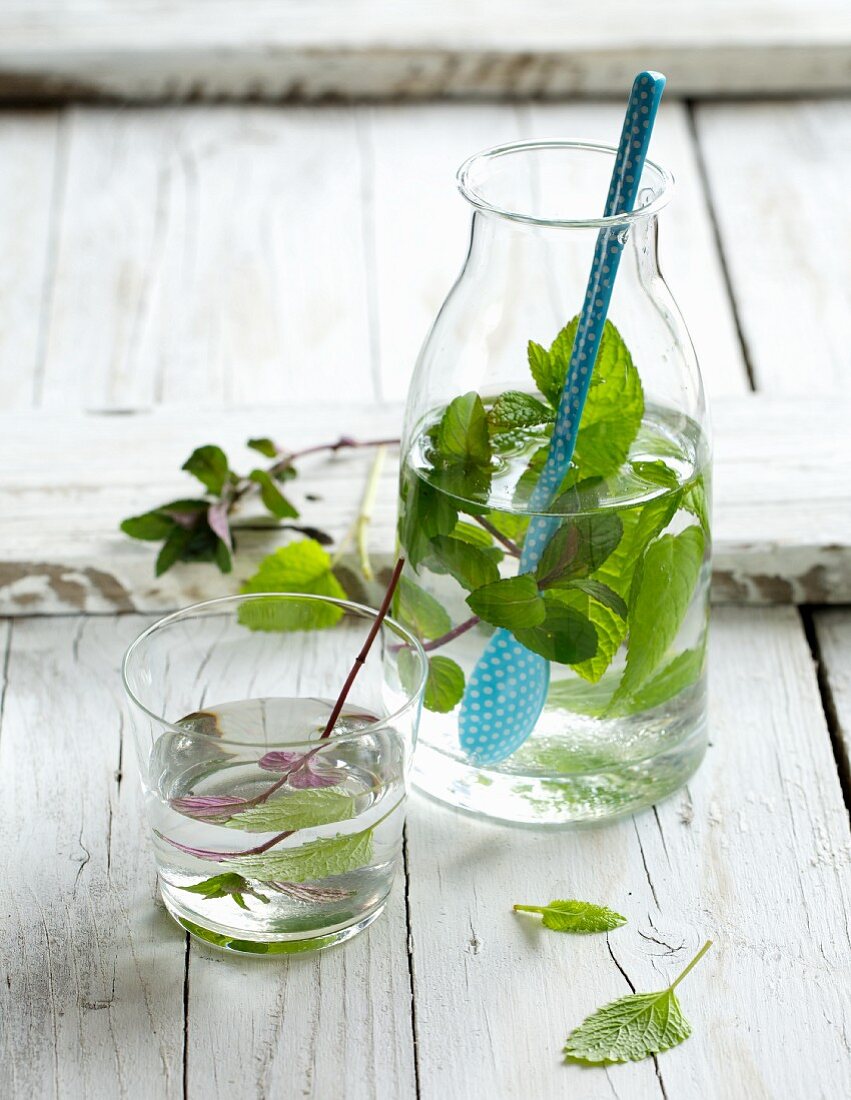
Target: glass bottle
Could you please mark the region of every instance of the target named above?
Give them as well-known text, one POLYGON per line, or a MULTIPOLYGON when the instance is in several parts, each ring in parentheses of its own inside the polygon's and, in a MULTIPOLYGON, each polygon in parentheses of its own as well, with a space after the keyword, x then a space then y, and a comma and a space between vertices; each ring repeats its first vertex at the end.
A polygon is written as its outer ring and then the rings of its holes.
MULTIPOLYGON (((467 811, 522 824, 561 824, 606 819, 650 805, 684 785, 703 757, 706 741, 705 659, 710 571, 710 448, 706 407, 697 360, 685 325, 657 263, 657 217, 669 199, 674 180, 662 167, 647 161, 635 211, 607 219, 594 215, 606 195, 616 149, 607 146, 572 142, 520 142, 472 156, 458 171, 459 190, 474 209, 467 260, 425 340, 410 387, 402 443, 399 539, 408 562, 395 613, 419 632, 432 663, 415 764, 415 783, 426 793, 467 811), (570 471, 544 514, 558 516, 558 528, 538 569, 510 588, 531 514, 530 496, 546 450, 599 231, 615 232, 625 245, 570 471), (507 760, 485 763, 464 751, 458 738, 471 678, 489 639, 500 626, 549 664, 547 699, 527 740, 507 760)), ((525 690, 519 678, 493 685, 502 692, 525 690)))

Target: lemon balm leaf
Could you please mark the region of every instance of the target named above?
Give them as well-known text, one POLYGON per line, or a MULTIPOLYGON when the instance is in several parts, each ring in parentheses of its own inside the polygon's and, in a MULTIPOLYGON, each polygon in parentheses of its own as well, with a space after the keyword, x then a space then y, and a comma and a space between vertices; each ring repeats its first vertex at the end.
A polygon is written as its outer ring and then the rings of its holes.
POLYGON ((660 992, 628 995, 598 1009, 569 1034, 563 1050, 566 1060, 600 1065, 639 1060, 660 1053, 682 1042, 691 1035, 691 1026, 683 1013, 674 989, 697 964, 710 947, 712 941, 707 941, 697 954, 670 986, 660 992))
POLYGON ((626 923, 626 917, 606 907, 579 900, 554 900, 543 906, 519 904, 514 905, 514 912, 541 914, 543 926, 555 931, 582 934, 610 931, 626 923))

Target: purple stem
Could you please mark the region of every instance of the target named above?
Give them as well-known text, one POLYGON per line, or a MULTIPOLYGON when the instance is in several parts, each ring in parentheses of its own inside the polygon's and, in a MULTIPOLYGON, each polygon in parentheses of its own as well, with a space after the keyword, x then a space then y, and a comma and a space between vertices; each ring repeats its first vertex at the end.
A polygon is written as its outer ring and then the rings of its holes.
POLYGON ((481 516, 476 515, 472 517, 481 527, 487 531, 499 542, 500 542, 511 555, 520 558, 521 552, 517 544, 505 536, 492 524, 481 516))
POLYGON ((155 835, 181 851, 197 858, 214 862, 223 862, 232 858, 250 855, 261 854, 292 834, 294 830, 281 832, 262 844, 246 850, 234 852, 224 852, 191 847, 166 836, 159 831, 154 829, 155 835))
POLYGON ((428 652, 438 648, 448 643, 467 632, 480 622, 479 616, 473 616, 448 632, 441 636, 428 642, 423 644, 423 650, 428 652))

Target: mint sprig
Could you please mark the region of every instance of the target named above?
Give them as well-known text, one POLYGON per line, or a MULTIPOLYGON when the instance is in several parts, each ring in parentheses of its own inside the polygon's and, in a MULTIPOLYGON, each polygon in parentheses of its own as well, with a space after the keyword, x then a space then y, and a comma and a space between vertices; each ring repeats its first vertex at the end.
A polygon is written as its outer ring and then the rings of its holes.
POLYGON ((563 1050, 565 1061, 575 1061, 585 1064, 607 1064, 640 1060, 667 1050, 689 1038, 691 1026, 683 1013, 674 991, 676 987, 699 962, 712 945, 712 941, 707 941, 691 961, 671 984, 660 992, 628 995, 602 1007, 585 1019, 568 1037, 563 1050))
POLYGON ((626 923, 626 918, 609 908, 584 901, 570 900, 554 900, 543 906, 514 904, 514 912, 540 914, 544 926, 555 931, 582 934, 605 932, 610 931, 626 923))

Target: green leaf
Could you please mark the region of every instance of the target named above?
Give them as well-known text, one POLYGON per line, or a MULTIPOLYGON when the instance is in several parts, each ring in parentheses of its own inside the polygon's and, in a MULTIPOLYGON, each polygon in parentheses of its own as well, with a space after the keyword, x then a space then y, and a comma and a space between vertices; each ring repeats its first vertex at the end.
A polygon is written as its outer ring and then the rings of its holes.
POLYGON ((542 914, 544 926, 554 931, 585 934, 610 931, 626 923, 626 918, 609 908, 591 903, 577 900, 554 900, 544 906, 514 905, 514 911, 542 914))
POLYGON ((545 616, 542 624, 526 629, 513 629, 514 636, 527 648, 557 663, 572 664, 592 658, 597 649, 597 635, 594 625, 586 616, 557 599, 548 598, 544 600, 545 616))
POLYGON ((404 574, 400 579, 396 597, 396 616, 406 625, 412 628, 422 639, 434 639, 448 632, 452 626, 450 617, 441 603, 404 574))
POLYGON ((679 478, 677 473, 661 460, 652 461, 632 461, 631 466, 636 475, 646 482, 668 488, 679 488, 679 478))
POLYGON ((429 669, 424 698, 424 707, 430 711, 441 713, 447 713, 453 710, 463 696, 465 688, 465 679, 463 671, 455 661, 443 655, 429 656, 429 669))
POLYGON ((599 512, 584 516, 579 516, 558 528, 550 540, 541 558, 536 574, 542 586, 549 587, 558 586, 577 577, 585 577, 597 571, 616 549, 623 535, 623 523, 615 512, 599 512))
MULTIPOLYGON (((331 570, 331 560, 328 554, 314 539, 304 539, 279 548, 273 553, 262 560, 256 573, 243 584, 241 592, 290 592, 322 595, 345 599, 346 593, 331 570)), ((343 611, 334 605, 321 602, 280 600, 247 601, 239 608, 239 621, 253 630, 286 631, 320 629, 335 625, 342 617, 343 611)))
POLYGON ((685 650, 672 659, 646 683, 628 698, 621 698, 619 702, 605 708, 607 715, 627 715, 634 714, 660 706, 697 682, 703 671, 705 659, 705 647, 685 650))
POLYGON ((432 539, 430 546, 432 559, 442 571, 448 572, 462 587, 471 590, 490 584, 498 580, 499 572, 493 559, 481 549, 462 540, 445 536, 439 536, 432 539))
POLYGON ((676 986, 699 961, 711 945, 709 940, 680 975, 669 987, 657 993, 633 994, 621 998, 597 1010, 569 1035, 564 1048, 565 1060, 596 1064, 605 1064, 638 1060, 665 1051, 687 1039, 691 1033, 691 1027, 683 1014, 674 990, 676 986))
POLYGON ((702 529, 692 525, 677 535, 664 535, 649 545, 636 570, 632 585, 635 595, 631 597, 629 639, 626 665, 621 683, 613 701, 616 706, 621 698, 632 696, 657 668, 676 636, 690 605, 703 560, 705 542, 702 529))
POLYGON ((230 472, 227 457, 221 448, 215 445, 206 445, 195 449, 182 467, 202 482, 209 491, 217 495, 221 494, 230 472))
POLYGON ((232 554, 231 550, 223 540, 219 539, 216 545, 215 550, 214 559, 221 573, 226 574, 232 572, 232 554))
POLYGON ((247 446, 256 451, 269 458, 276 458, 278 454, 278 449, 272 440, 267 437, 260 437, 247 440, 247 446))
POLYGON ((482 527, 462 521, 459 521, 451 532, 451 537, 455 538, 481 548, 488 549, 493 547, 493 536, 482 527))
POLYGON ((430 550, 430 539, 440 535, 449 535, 456 526, 458 514, 448 497, 410 471, 404 475, 401 484, 401 503, 398 529, 400 542, 407 554, 407 561, 416 570, 430 550))
POLYGON ((280 491, 269 473, 264 470, 257 468, 252 471, 249 476, 250 480, 259 485, 261 497, 264 505, 271 514, 279 518, 298 518, 299 512, 284 496, 280 491))
POLYGON ((178 560, 185 560, 185 556, 193 537, 193 530, 176 525, 173 526, 157 556, 155 567, 155 574, 158 578, 174 565, 178 560))
POLYGON ((506 513, 491 511, 485 517, 491 525, 507 538, 521 546, 529 524, 530 516, 514 513, 506 513))
POLYGON ((136 539, 150 541, 160 541, 168 537, 175 525, 175 521, 157 510, 123 520, 120 525, 120 529, 129 536, 136 539))
POLYGON ((705 535, 709 535, 710 527, 708 494, 706 480, 706 475, 702 474, 693 482, 683 494, 682 503, 683 507, 697 518, 705 535))
POLYGON ((489 466, 492 452, 488 431, 487 416, 481 399, 477 393, 471 391, 454 399, 446 408, 439 424, 436 439, 437 448, 440 458, 452 465, 475 466, 489 466))
POLYGON ((508 391, 497 398, 489 410, 487 416, 489 426, 492 432, 512 431, 519 428, 529 428, 554 421, 553 411, 531 395, 518 391, 508 391))
POLYGON ((323 788, 295 790, 235 814, 225 823, 227 827, 250 832, 277 832, 285 830, 294 831, 351 819, 355 812, 355 799, 338 788, 323 788))
POLYGON ((511 578, 502 579, 477 588, 471 592, 466 601, 471 610, 483 620, 493 625, 515 631, 520 628, 535 627, 544 622, 546 615, 545 602, 538 590, 537 582, 532 574, 522 574, 511 578))
POLYGON ((367 865, 372 858, 372 828, 352 834, 318 839, 296 848, 272 851, 255 855, 237 856, 220 864, 225 868, 257 880, 283 881, 301 883, 349 873, 367 865))
POLYGON ((551 681, 547 697, 547 706, 554 709, 560 709, 590 717, 601 717, 606 713, 620 679, 620 673, 609 673, 602 676, 597 683, 589 683, 584 680, 571 677, 563 679, 551 681))
POLYGON ((201 894, 207 900, 231 897, 238 906, 244 909, 248 908, 242 895, 246 894, 268 904, 269 898, 253 889, 249 883, 241 875, 234 873, 224 873, 190 886, 182 886, 177 888, 193 893, 201 894))
POLYGON ((567 582, 570 588, 577 589, 610 609, 620 618, 626 620, 628 612, 627 605, 621 596, 608 586, 599 581, 588 578, 581 578, 567 582))
POLYGON ((527 356, 531 374, 538 389, 547 399, 553 407, 557 410, 566 373, 566 362, 562 371, 559 359, 554 357, 542 346, 530 340, 527 347, 527 356))

